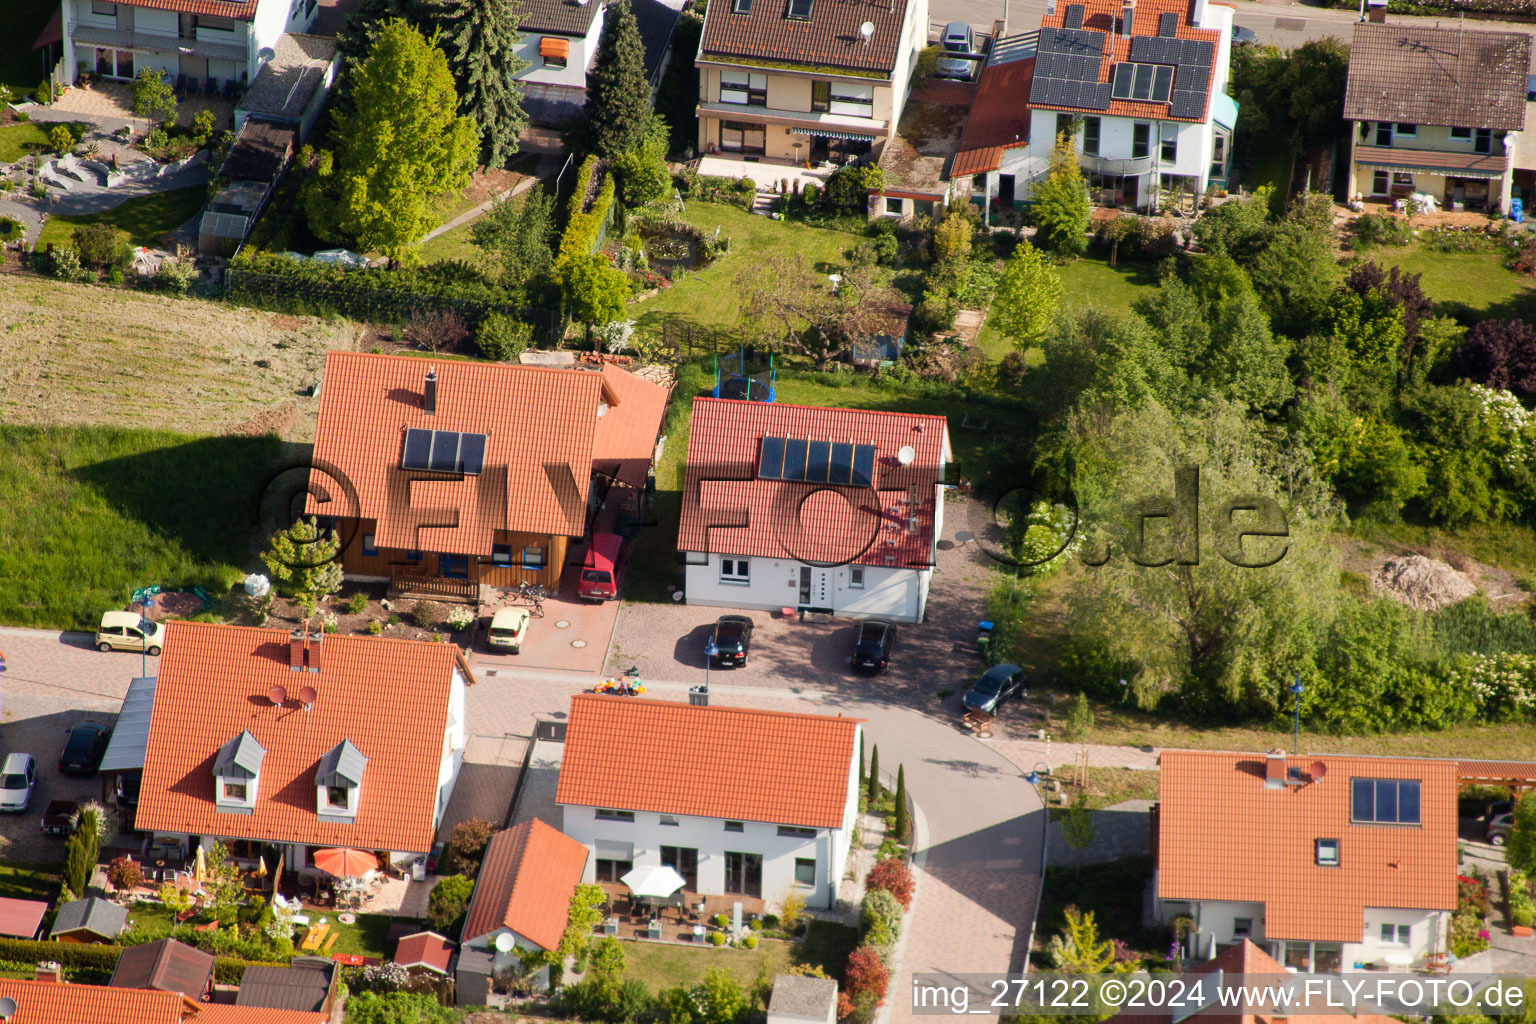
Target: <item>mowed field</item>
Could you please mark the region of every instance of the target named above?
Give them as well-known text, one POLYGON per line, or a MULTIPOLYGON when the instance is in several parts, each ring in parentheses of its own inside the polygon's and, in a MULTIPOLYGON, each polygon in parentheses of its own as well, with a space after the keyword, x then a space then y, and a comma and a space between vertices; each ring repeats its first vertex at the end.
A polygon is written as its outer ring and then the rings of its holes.
POLYGON ((288 440, 311 440, 318 401, 306 393, 322 375, 325 353, 330 349, 356 349, 362 327, 349 321, 283 316, 222 303, 0 275, 0 423, 46 426, 104 425, 169 430, 192 435, 275 432, 288 440))

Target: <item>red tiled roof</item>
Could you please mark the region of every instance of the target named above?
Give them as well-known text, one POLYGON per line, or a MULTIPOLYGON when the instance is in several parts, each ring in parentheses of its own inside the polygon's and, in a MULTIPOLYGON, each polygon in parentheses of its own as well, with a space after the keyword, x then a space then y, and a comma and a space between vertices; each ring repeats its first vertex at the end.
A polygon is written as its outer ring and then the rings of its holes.
MULTIPOLYGON (((1209 960, 1202 961, 1188 970, 1188 974, 1203 975, 1219 972, 1227 979, 1235 975, 1286 975, 1290 973, 1284 966, 1249 940, 1244 938, 1209 960)), ((1235 1009, 1215 1005, 1191 1015, 1204 1024, 1265 1024, 1286 1019, 1263 1014, 1237 1013, 1235 1009)), ((1306 1013, 1307 1024, 1396 1024, 1393 1018, 1378 1014, 1350 1014, 1306 1013)), ((1161 1015, 1127 1011, 1113 1015, 1105 1024, 1169 1024, 1171 1018, 1165 1013, 1161 1015)))
POLYGON ((259 0, 118 0, 131 7, 171 11, 190 14, 214 16, 249 21, 254 19, 259 0))
POLYGON ((49 906, 48 902, 27 900, 12 898, 0 898, 0 935, 13 936, 32 940, 36 935, 49 906))
POLYGON ((588 855, 587 847, 536 818, 495 835, 488 846, 462 933, 468 941, 506 927, 547 950, 556 949, 567 927, 570 899, 581 880, 588 855))
POLYGON ((425 967, 444 975, 448 975, 453 953, 453 944, 443 936, 431 931, 427 931, 403 937, 398 941, 392 962, 405 967, 425 967))
MULTIPOLYGON (((711 5, 706 11, 699 60, 730 64, 733 57, 891 73, 896 64, 909 7, 907 0, 893 0, 889 3, 861 3, 848 0, 813 0, 807 21, 788 18, 786 0, 753 0, 747 13, 737 14, 733 2, 711 5), (860 26, 868 20, 875 28, 867 43, 861 36, 860 26)), ((916 32, 926 33, 927 25, 917 25, 916 32)))
POLYGON ((474 682, 459 650, 453 645, 332 634, 323 638, 320 672, 291 672, 288 631, 175 621, 168 623, 151 716, 136 827, 141 829, 374 850, 426 852, 432 846, 439 765, 455 668, 474 682), (316 765, 327 752, 349 738, 367 759, 355 824, 323 822, 316 817, 316 765), (212 764, 221 746, 248 729, 264 749, 254 814, 240 815, 216 811, 212 764), (307 713, 296 701, 300 686, 314 686, 319 696, 307 713), (289 701, 280 709, 266 698, 275 684, 288 688, 289 701))
POLYGON ((8 1024, 182 1024, 188 1006, 180 995, 157 991, 41 981, 0 979, 0 996, 16 1000, 17 1012, 9 1018, 8 1024))
POLYGON ((1029 94, 1034 65, 1034 57, 985 66, 982 72, 968 121, 951 172, 951 178, 998 170, 1003 152, 1006 148, 1028 144, 1030 112, 1025 103, 1029 94))
MULTIPOLYGON (((1153 31, 1135 31, 1134 36, 1155 36, 1161 13, 1176 13, 1179 17, 1175 38, 1211 41, 1216 47, 1216 57, 1207 71, 1205 84, 1206 102, 1198 117, 1171 118, 1168 103, 1112 99, 1107 109, 1080 108, 1056 104, 1028 103, 1031 109, 1079 111, 1091 116, 1117 116, 1203 123, 1209 110, 1211 89, 1224 34, 1216 29, 1201 29, 1189 23, 1189 0, 1137 0, 1133 24, 1135 28, 1149 28, 1153 31)), ((1083 29, 1106 34, 1106 54, 1100 62, 1098 82, 1109 83, 1114 63, 1128 61, 1132 40, 1117 33, 1116 29, 1123 6, 1120 0, 1071 0, 1085 8, 1083 29)), ((1065 27, 1067 3, 1062 3, 1055 14, 1046 14, 1041 20, 1041 29, 1065 27)), ((1027 91, 1020 100, 1028 100, 1027 91)))
POLYGON ((1326 779, 1274 788, 1265 787, 1266 759, 1263 755, 1198 751, 1163 751, 1161 758, 1158 852, 1158 894, 1162 899, 1264 902, 1264 933, 1269 939, 1362 942, 1363 908, 1453 909, 1455 905, 1457 765, 1451 761, 1339 756, 1287 758, 1286 764, 1308 774, 1316 761, 1326 766, 1326 779), (1386 826, 1351 822, 1350 778, 1418 779, 1421 783, 1420 826, 1386 826), (1324 867, 1315 864, 1314 839, 1340 839, 1340 866, 1324 867))
POLYGON ((693 405, 678 544, 678 550, 793 559, 826 564, 848 563, 926 567, 931 564, 938 471, 951 456, 947 422, 943 416, 816 407, 697 397, 693 405), (756 479, 760 444, 765 435, 876 445, 874 489, 756 479), (897 457, 903 447, 911 447, 916 455, 910 465, 902 466, 897 457), (917 493, 916 511, 904 507, 913 487, 917 493))
POLYGON ((842 827, 857 732, 862 719, 713 706, 700 707, 674 702, 591 694, 573 696, 556 797, 558 803, 821 828, 842 827))
POLYGON ((313 464, 334 468, 311 470, 312 485, 334 498, 329 504, 311 494, 309 513, 376 519, 375 543, 380 547, 488 555, 497 528, 577 537, 583 534, 592 463, 624 458, 655 443, 665 399, 664 390, 612 366, 601 371, 529 367, 331 351, 327 358, 313 464), (462 477, 401 470, 403 437, 407 427, 488 434, 482 474, 462 477), (438 375, 435 416, 422 409, 423 378, 431 367, 438 375), (337 494, 336 476, 348 481, 356 494, 337 494))
POLYGON ((1463 781, 1484 780, 1502 780, 1519 779, 1536 781, 1536 762, 1472 760, 1457 760, 1458 777, 1463 781))
POLYGON ((1531 60, 1532 38, 1525 32, 1467 31, 1458 26, 1366 22, 1355 25, 1350 47, 1347 85, 1341 114, 1346 119, 1519 130, 1525 127, 1527 82, 1531 60))

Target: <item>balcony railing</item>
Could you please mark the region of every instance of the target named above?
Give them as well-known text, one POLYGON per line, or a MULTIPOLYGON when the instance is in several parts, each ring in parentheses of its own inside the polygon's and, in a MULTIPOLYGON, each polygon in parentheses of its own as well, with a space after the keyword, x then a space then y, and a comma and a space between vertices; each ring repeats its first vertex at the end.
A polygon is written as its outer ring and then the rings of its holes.
POLYGON ((150 33, 117 30, 77 24, 72 31, 72 38, 77 45, 93 45, 133 51, 178 54, 239 62, 247 61, 247 53, 244 45, 181 38, 150 33))
POLYGON ((1151 156, 1136 158, 1117 159, 1086 155, 1080 155, 1080 165, 1086 172, 1110 175, 1137 175, 1151 173, 1155 166, 1155 159, 1151 156))

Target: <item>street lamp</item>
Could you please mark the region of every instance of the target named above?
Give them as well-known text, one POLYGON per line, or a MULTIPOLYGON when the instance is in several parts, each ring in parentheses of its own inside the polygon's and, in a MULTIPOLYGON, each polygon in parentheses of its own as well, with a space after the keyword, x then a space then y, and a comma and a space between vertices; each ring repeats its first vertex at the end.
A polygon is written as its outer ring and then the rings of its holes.
POLYGON ((1037 785, 1042 781, 1048 781, 1051 777, 1051 768, 1046 762, 1037 762, 1026 777, 1027 781, 1032 785, 1037 785))
POLYGON ((141 675, 147 678, 147 649, 149 645, 148 638, 155 624, 148 616, 154 604, 153 596, 146 594, 141 601, 141 617, 139 623, 139 628, 142 634, 141 641, 141 675))
POLYGON ((1288 689, 1294 696, 1294 721, 1293 756, 1299 753, 1299 718, 1300 700, 1305 688, 1301 682, 1300 674, 1288 689))
POLYGON ((719 655, 720 651, 712 637, 706 643, 704 650, 706 657, 706 675, 705 690, 709 689, 710 670, 713 659, 719 655))

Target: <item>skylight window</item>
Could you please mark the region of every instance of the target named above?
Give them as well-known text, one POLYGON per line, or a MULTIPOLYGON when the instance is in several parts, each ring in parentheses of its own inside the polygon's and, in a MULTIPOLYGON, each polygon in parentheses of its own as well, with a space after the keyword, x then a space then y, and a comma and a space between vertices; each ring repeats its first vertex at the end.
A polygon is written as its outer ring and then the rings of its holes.
POLYGON ((786 17, 792 20, 810 20, 814 0, 789 0, 786 17))
POLYGON ((875 456, 875 445, 846 442, 815 441, 771 436, 762 438, 758 475, 760 479, 774 479, 797 482, 826 483, 844 486, 866 487, 872 485, 875 456))
POLYGON ((743 15, 751 13, 752 0, 733 0, 732 8, 733 14, 743 15))
POLYGON ((1157 102, 1168 102, 1175 70, 1172 65, 1122 62, 1116 65, 1112 82, 1112 98, 1157 102))

